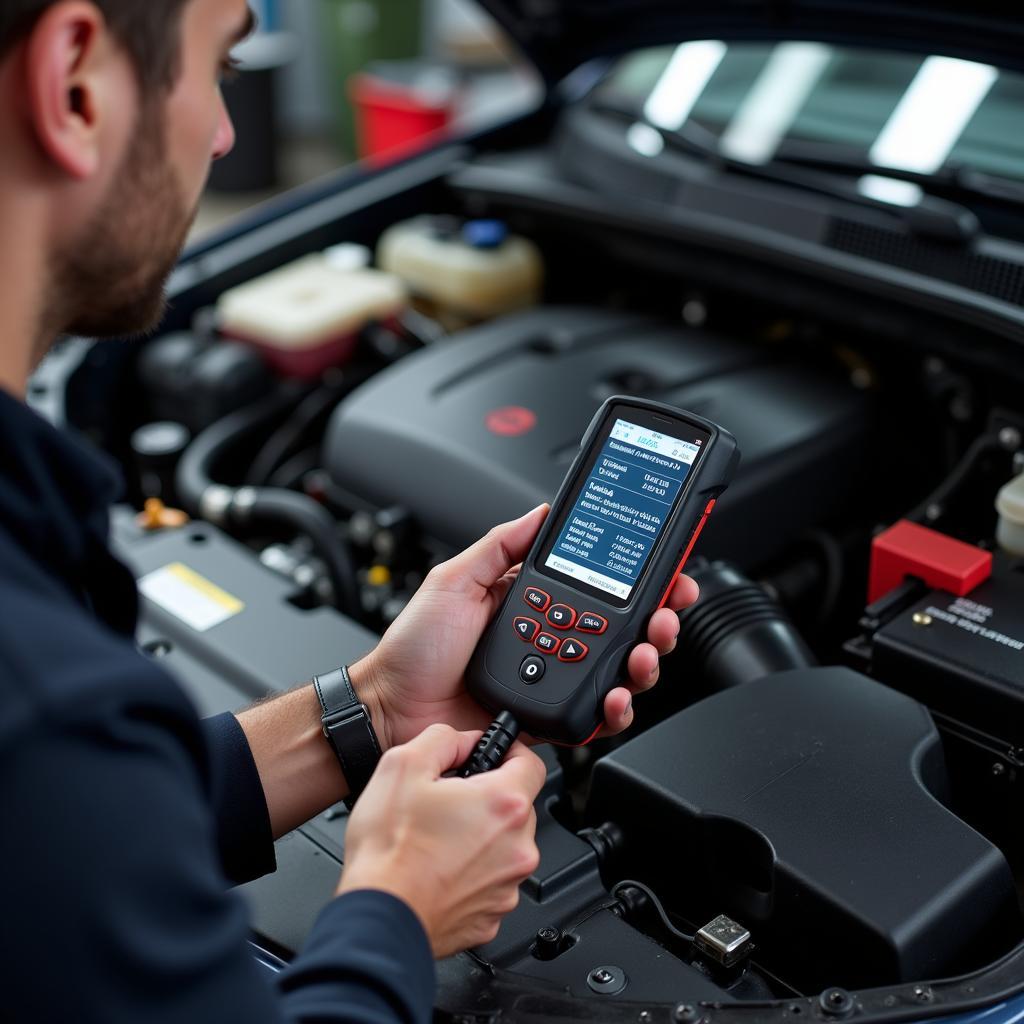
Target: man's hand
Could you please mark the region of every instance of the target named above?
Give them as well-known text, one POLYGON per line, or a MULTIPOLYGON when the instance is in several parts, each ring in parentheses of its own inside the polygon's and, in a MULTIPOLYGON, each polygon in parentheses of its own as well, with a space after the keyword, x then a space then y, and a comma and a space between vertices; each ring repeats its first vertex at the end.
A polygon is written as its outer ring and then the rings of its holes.
MULTIPOLYGON (((388 630, 375 650, 351 668, 354 684, 373 711, 374 724, 384 748, 407 742, 435 721, 463 729, 484 729, 491 719, 465 691, 463 676, 476 644, 507 593, 549 510, 545 504, 516 521, 497 526, 470 548, 432 570, 412 601, 388 630)), ((674 650, 679 627, 676 612, 697 600, 697 586, 689 577, 681 576, 675 584, 666 607, 653 614, 648 626, 648 642, 636 645, 628 659, 629 684, 612 690, 605 699, 605 736, 620 732, 632 723, 632 694, 651 688, 658 681, 658 657, 674 650)))
POLYGON ((534 871, 540 858, 534 840, 536 821, 533 803, 545 781, 544 762, 520 743, 514 745, 499 769, 467 779, 441 777, 467 759, 481 733, 459 733, 445 725, 432 725, 406 745, 387 751, 352 813, 346 832, 346 862, 338 894, 366 888, 386 891, 405 901, 420 918, 438 959, 492 940, 503 917, 517 906, 520 883, 534 871))

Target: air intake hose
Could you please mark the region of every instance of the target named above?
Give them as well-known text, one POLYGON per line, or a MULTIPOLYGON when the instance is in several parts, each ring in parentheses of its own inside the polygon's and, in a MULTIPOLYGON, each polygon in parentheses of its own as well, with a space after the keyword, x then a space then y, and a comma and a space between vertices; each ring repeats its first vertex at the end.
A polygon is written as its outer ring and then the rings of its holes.
POLYGON ((724 689, 753 681, 778 671, 810 667, 818 664, 816 659, 778 602, 733 566, 724 562, 713 562, 687 569, 700 586, 700 599, 680 615, 680 646, 686 650, 704 678, 717 689, 724 689))

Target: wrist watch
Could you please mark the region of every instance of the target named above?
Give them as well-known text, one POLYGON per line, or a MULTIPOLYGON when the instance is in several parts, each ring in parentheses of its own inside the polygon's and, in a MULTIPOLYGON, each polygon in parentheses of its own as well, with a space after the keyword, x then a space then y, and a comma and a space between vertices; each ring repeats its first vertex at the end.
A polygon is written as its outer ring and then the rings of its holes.
POLYGON ((381 757, 380 745, 372 725, 369 710, 357 697, 347 667, 343 666, 327 674, 313 677, 314 688, 321 706, 323 731, 339 762, 349 787, 349 794, 344 801, 350 810, 368 782, 381 757))

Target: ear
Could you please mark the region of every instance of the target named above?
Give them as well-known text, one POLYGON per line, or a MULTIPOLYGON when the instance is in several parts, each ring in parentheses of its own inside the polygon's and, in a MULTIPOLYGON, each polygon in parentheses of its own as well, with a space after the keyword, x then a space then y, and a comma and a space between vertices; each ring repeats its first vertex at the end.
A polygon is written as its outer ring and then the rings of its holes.
POLYGON ((49 7, 36 24, 26 42, 24 69, 28 113, 35 136, 44 154, 64 173, 78 180, 89 179, 100 169, 102 156, 100 114, 104 92, 100 78, 118 52, 111 40, 102 14, 96 6, 84 0, 62 0, 49 7))

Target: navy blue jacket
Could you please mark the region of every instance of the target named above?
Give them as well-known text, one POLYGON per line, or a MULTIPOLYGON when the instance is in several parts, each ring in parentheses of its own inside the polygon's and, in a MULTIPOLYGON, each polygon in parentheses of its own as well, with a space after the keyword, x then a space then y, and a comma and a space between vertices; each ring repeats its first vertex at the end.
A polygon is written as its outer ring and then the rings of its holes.
POLYGON ((106 548, 108 508, 118 489, 117 474, 104 458, 51 427, 20 403, 0 391, 0 1019, 17 1021, 134 1024, 311 1021, 382 1022, 430 1020, 435 981, 429 946, 420 922, 403 902, 379 892, 355 892, 325 907, 303 951, 276 983, 247 953, 248 924, 244 904, 228 887, 275 869, 273 842, 263 790, 244 733, 231 714, 201 722, 177 684, 133 645, 137 600, 133 578, 106 548))

